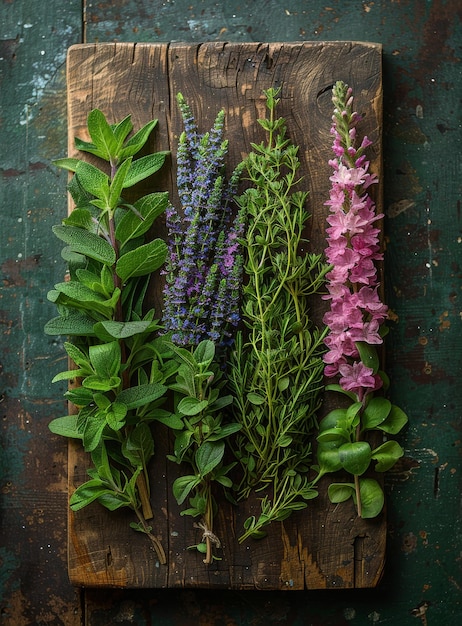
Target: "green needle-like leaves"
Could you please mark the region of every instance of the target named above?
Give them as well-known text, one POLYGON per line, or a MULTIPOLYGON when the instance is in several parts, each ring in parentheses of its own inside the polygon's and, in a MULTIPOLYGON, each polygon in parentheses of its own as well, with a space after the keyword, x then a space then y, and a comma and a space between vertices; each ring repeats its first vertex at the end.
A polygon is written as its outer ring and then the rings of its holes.
POLYGON ((310 297, 320 289, 326 269, 319 255, 301 252, 309 246, 302 236, 308 217, 306 209, 307 194, 297 189, 299 181, 297 149, 285 135, 285 120, 276 118, 277 92, 271 89, 266 93, 269 118, 259 122, 268 134, 267 144, 254 145, 245 164, 251 187, 237 200, 248 214, 248 228, 243 240, 245 258, 244 271, 247 276, 243 290, 242 317, 247 330, 238 334, 232 356, 229 378, 234 399, 234 415, 241 428, 237 438, 235 454, 241 469, 241 479, 237 489, 237 498, 244 499, 253 491, 264 494, 261 516, 247 520, 242 540, 249 536, 260 537, 263 528, 273 521, 282 521, 294 511, 306 507, 306 500, 316 494, 307 481, 311 455, 311 440, 322 387, 322 332, 315 328, 310 319, 310 297))

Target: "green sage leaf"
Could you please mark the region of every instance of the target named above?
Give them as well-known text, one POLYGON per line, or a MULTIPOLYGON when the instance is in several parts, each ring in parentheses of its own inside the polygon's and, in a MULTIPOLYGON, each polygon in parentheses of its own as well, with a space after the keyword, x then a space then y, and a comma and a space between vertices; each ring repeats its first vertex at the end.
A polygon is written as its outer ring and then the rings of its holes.
POLYGON ((145 144, 148 139, 150 134, 154 128, 157 124, 157 120, 152 120, 136 132, 125 144, 123 148, 120 152, 120 158, 125 159, 138 153, 145 144))
POLYGON ((97 198, 102 200, 108 199, 109 193, 109 177, 98 168, 84 161, 79 161, 75 171, 75 173, 78 178, 80 183, 85 190, 97 198))
POLYGON ((193 353, 193 357, 198 365, 204 367, 208 367, 213 360, 215 355, 215 345, 213 341, 207 340, 203 340, 198 344, 193 353))
POLYGON ((87 257, 108 265, 113 265, 116 260, 116 255, 112 246, 106 241, 99 236, 95 234, 78 227, 62 225, 56 225, 52 227, 53 233, 60 239, 69 245, 73 251, 84 255, 87 257))
POLYGON ((82 439, 82 434, 79 430, 77 425, 78 421, 78 415, 67 415, 62 417, 56 418, 51 421, 48 426, 50 431, 55 434, 66 437, 78 439, 82 439))
POLYGON ((169 152, 160 152, 142 157, 132 162, 129 170, 124 182, 124 188, 131 187, 159 170, 162 166, 168 153, 169 152))
POLYGON ((94 336, 93 328, 95 321, 83 313, 74 311, 65 316, 59 316, 50 320, 45 324, 44 331, 47 335, 57 336, 55 335, 72 336, 94 336))
POLYGON ((98 446, 102 438, 103 431, 106 427, 106 422, 105 418, 103 419, 99 412, 95 414, 89 415, 86 420, 83 433, 83 444, 86 452, 91 452, 98 446))
POLYGON ((122 147, 127 137, 133 128, 130 115, 128 115, 120 122, 111 126, 114 136, 116 140, 116 148, 115 153, 117 156, 119 161, 129 156, 133 156, 132 154, 128 154, 124 155, 122 152, 122 147))
POLYGON ((53 160, 53 164, 58 167, 72 172, 75 172, 80 161, 78 158, 63 158, 59 159, 53 160))
POLYGON ((168 192, 154 193, 145 196, 133 204, 135 211, 129 208, 118 223, 116 229, 116 237, 122 247, 128 241, 144 235, 151 227, 153 223, 166 209, 168 202, 168 192))
POLYGON ((165 242, 159 238, 128 252, 121 256, 116 265, 116 271, 119 277, 125 282, 130 278, 149 274, 160 268, 166 260, 167 252, 167 247, 165 242))
POLYGON ((125 389, 118 394, 117 401, 123 403, 130 410, 135 409, 155 401, 156 400, 163 396, 167 389, 164 385, 156 383, 148 383, 125 389))
POLYGON ((110 208, 113 210, 117 207, 127 174, 131 164, 131 157, 125 161, 118 167, 114 177, 112 180, 110 185, 108 203, 110 208))
POLYGON ((184 397, 179 403, 177 409, 182 415, 191 416, 197 415, 203 411, 208 405, 208 401, 209 400, 205 399, 201 401, 194 397, 184 397))
POLYGON ((117 142, 113 130, 107 121, 103 113, 98 109, 94 109, 88 114, 87 121, 87 127, 91 138, 101 157, 102 158, 108 161, 112 161, 115 156, 117 148, 117 142))
POLYGON ((89 347, 89 358, 95 372, 98 376, 111 378, 119 373, 121 364, 121 349, 119 341, 111 341, 113 342, 103 344, 95 345, 89 347))
POLYGON ((117 339, 126 339, 135 335, 145 333, 152 323, 151 321, 140 321, 120 322, 112 320, 105 320, 94 325, 94 331, 98 337, 104 338, 108 336, 117 339))

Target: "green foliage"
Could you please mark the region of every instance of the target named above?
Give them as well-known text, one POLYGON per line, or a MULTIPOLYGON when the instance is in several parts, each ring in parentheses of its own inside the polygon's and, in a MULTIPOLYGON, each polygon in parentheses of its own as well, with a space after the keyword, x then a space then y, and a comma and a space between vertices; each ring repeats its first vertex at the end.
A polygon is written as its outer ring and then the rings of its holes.
POLYGON ((88 117, 88 132, 92 142, 76 139, 75 144, 79 150, 90 153, 108 165, 94 165, 78 158, 59 159, 55 164, 74 173, 68 188, 76 207, 62 223, 53 227, 53 232, 65 245, 62 256, 68 262, 68 280, 56 284, 47 296, 57 306, 58 316, 46 323, 45 332, 52 335, 66 335, 70 338, 64 345, 73 367, 56 375, 54 381, 79 379, 79 386, 69 389, 65 396, 79 409, 77 415, 67 415, 51 421, 50 429, 53 433, 80 440, 85 450, 90 453, 93 465, 89 471, 90 480, 79 486, 71 496, 70 505, 75 512, 96 501, 110 510, 128 507, 135 512, 138 520, 132 527, 147 533, 153 543, 161 562, 165 562, 164 551, 145 520, 151 517, 147 466, 154 453, 154 442, 149 424, 153 421, 168 421, 168 413, 160 408, 165 398, 168 383, 177 368, 164 344, 156 338, 160 326, 152 311, 144 312, 144 297, 150 276, 165 262, 166 246, 161 238, 146 239, 148 233, 167 206, 167 192, 151 193, 130 202, 122 197, 123 192, 159 170, 165 159, 165 152, 134 158, 147 141, 157 121, 152 121, 131 136, 132 124, 129 117, 114 125, 109 124, 101 110, 92 110, 88 117))
POLYGON ((237 436, 235 452, 241 471, 241 480, 236 490, 239 501, 245 498, 253 491, 264 493, 261 516, 247 520, 241 541, 247 537, 260 537, 269 523, 283 520, 296 510, 306 507, 307 501, 316 494, 306 477, 311 463, 311 443, 316 413, 321 401, 323 364, 321 360, 323 333, 314 327, 310 319, 309 302, 311 297, 319 291, 327 268, 318 255, 307 252, 308 243, 302 236, 309 217, 305 208, 307 194, 297 189, 299 181, 297 148, 287 139, 284 119, 275 117, 277 91, 270 89, 266 93, 269 118, 258 121, 268 134, 268 143, 255 144, 245 163, 250 186, 237 201, 247 214, 249 227, 243 238, 245 280, 243 291, 242 318, 247 330, 238 333, 232 355, 229 371, 229 382, 234 398, 233 410, 236 421, 243 427, 237 436))
POLYGON ((177 464, 187 464, 192 472, 175 479, 173 486, 173 493, 180 506, 189 498, 189 508, 183 510, 181 514, 201 518, 200 526, 204 532, 202 542, 192 547, 205 554, 204 563, 209 564, 216 558, 213 553, 213 545, 220 547, 219 539, 213 534, 213 520, 217 506, 213 490, 214 483, 226 488, 232 486, 232 482, 228 475, 235 463, 225 465, 225 439, 239 430, 241 425, 234 423, 224 423, 222 410, 232 403, 232 396, 221 394, 225 381, 215 355, 215 344, 209 340, 203 340, 192 350, 169 344, 176 356, 178 367, 175 381, 169 385, 175 393, 175 415, 180 426, 173 424, 175 439, 173 454, 168 457, 177 464))
MULTIPOLYGON (((335 503, 343 502, 352 498, 360 516, 364 518, 371 518, 379 515, 383 507, 384 501, 383 491, 376 479, 362 477, 370 470, 381 473, 389 470, 404 454, 402 447, 395 441, 389 440, 372 449, 369 441, 376 440, 371 434, 378 431, 384 435, 398 433, 407 422, 407 416, 402 410, 384 397, 366 394, 360 402, 355 393, 343 390, 338 384, 326 386, 327 391, 334 391, 347 397, 352 402, 349 406, 331 411, 321 420, 319 427, 317 453, 317 480, 326 474, 343 470, 354 476, 354 483, 333 483, 329 486, 328 493, 330 500, 335 503)), ((375 372, 379 367, 379 359, 374 346, 363 343, 357 347, 361 357, 368 367, 372 367, 371 363, 375 363, 375 372)))

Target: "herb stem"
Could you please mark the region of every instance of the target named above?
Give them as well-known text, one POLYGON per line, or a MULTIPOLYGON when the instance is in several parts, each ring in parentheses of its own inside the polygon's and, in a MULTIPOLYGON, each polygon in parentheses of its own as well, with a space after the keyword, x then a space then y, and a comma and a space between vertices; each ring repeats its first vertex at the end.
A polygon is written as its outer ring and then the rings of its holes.
POLYGON ((159 559, 160 564, 165 565, 167 561, 166 557, 165 552, 162 545, 158 539, 151 532, 150 528, 147 523, 141 511, 137 508, 134 508, 135 512, 143 530, 153 544, 153 546, 159 559))

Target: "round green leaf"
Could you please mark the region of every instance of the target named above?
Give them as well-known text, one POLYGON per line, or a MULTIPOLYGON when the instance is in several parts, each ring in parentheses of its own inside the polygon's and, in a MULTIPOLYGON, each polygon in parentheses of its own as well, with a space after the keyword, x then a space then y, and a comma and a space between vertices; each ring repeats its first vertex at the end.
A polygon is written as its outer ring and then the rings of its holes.
POLYGON ((321 473, 329 473, 339 471, 342 467, 342 463, 339 458, 338 448, 334 442, 330 442, 318 446, 317 454, 317 458, 321 473))
POLYGON ((322 432, 329 429, 333 428, 340 427, 346 424, 346 409, 335 409, 327 414, 321 421, 319 425, 319 431, 322 432))
POLYGON ((386 420, 376 427, 389 434, 393 434, 394 435, 401 431, 401 430, 408 421, 407 415, 396 405, 392 405, 390 411, 386 420))
POLYGON ((391 403, 388 399, 381 397, 373 397, 363 411, 362 424, 363 430, 370 430, 375 428, 386 420, 391 410, 391 403))
POLYGON ((344 469, 354 475, 360 475, 364 473, 368 467, 371 460, 371 449, 369 443, 362 441, 343 444, 339 449, 339 459, 341 462, 344 469))
POLYGON ((334 442, 344 443, 348 441, 349 435, 347 431, 341 428, 330 428, 319 433, 317 437, 318 442, 322 442, 322 443, 330 441, 336 441, 334 442))
MULTIPOLYGON (((376 480, 372 479, 360 479, 361 516, 362 518, 367 519, 373 518, 379 515, 382 510, 384 503, 384 494, 382 489, 376 480)), ((356 504, 356 494, 353 495, 354 499, 356 504)))
POLYGON ((401 446, 395 441, 387 441, 372 452, 372 459, 378 461, 374 469, 378 472, 384 472, 390 469, 395 464, 397 460, 403 456, 404 452, 401 446))
POLYGON ((346 501, 351 497, 353 497, 355 490, 354 484, 348 483, 331 483, 328 488, 328 494, 329 498, 332 503, 340 503, 346 501))

